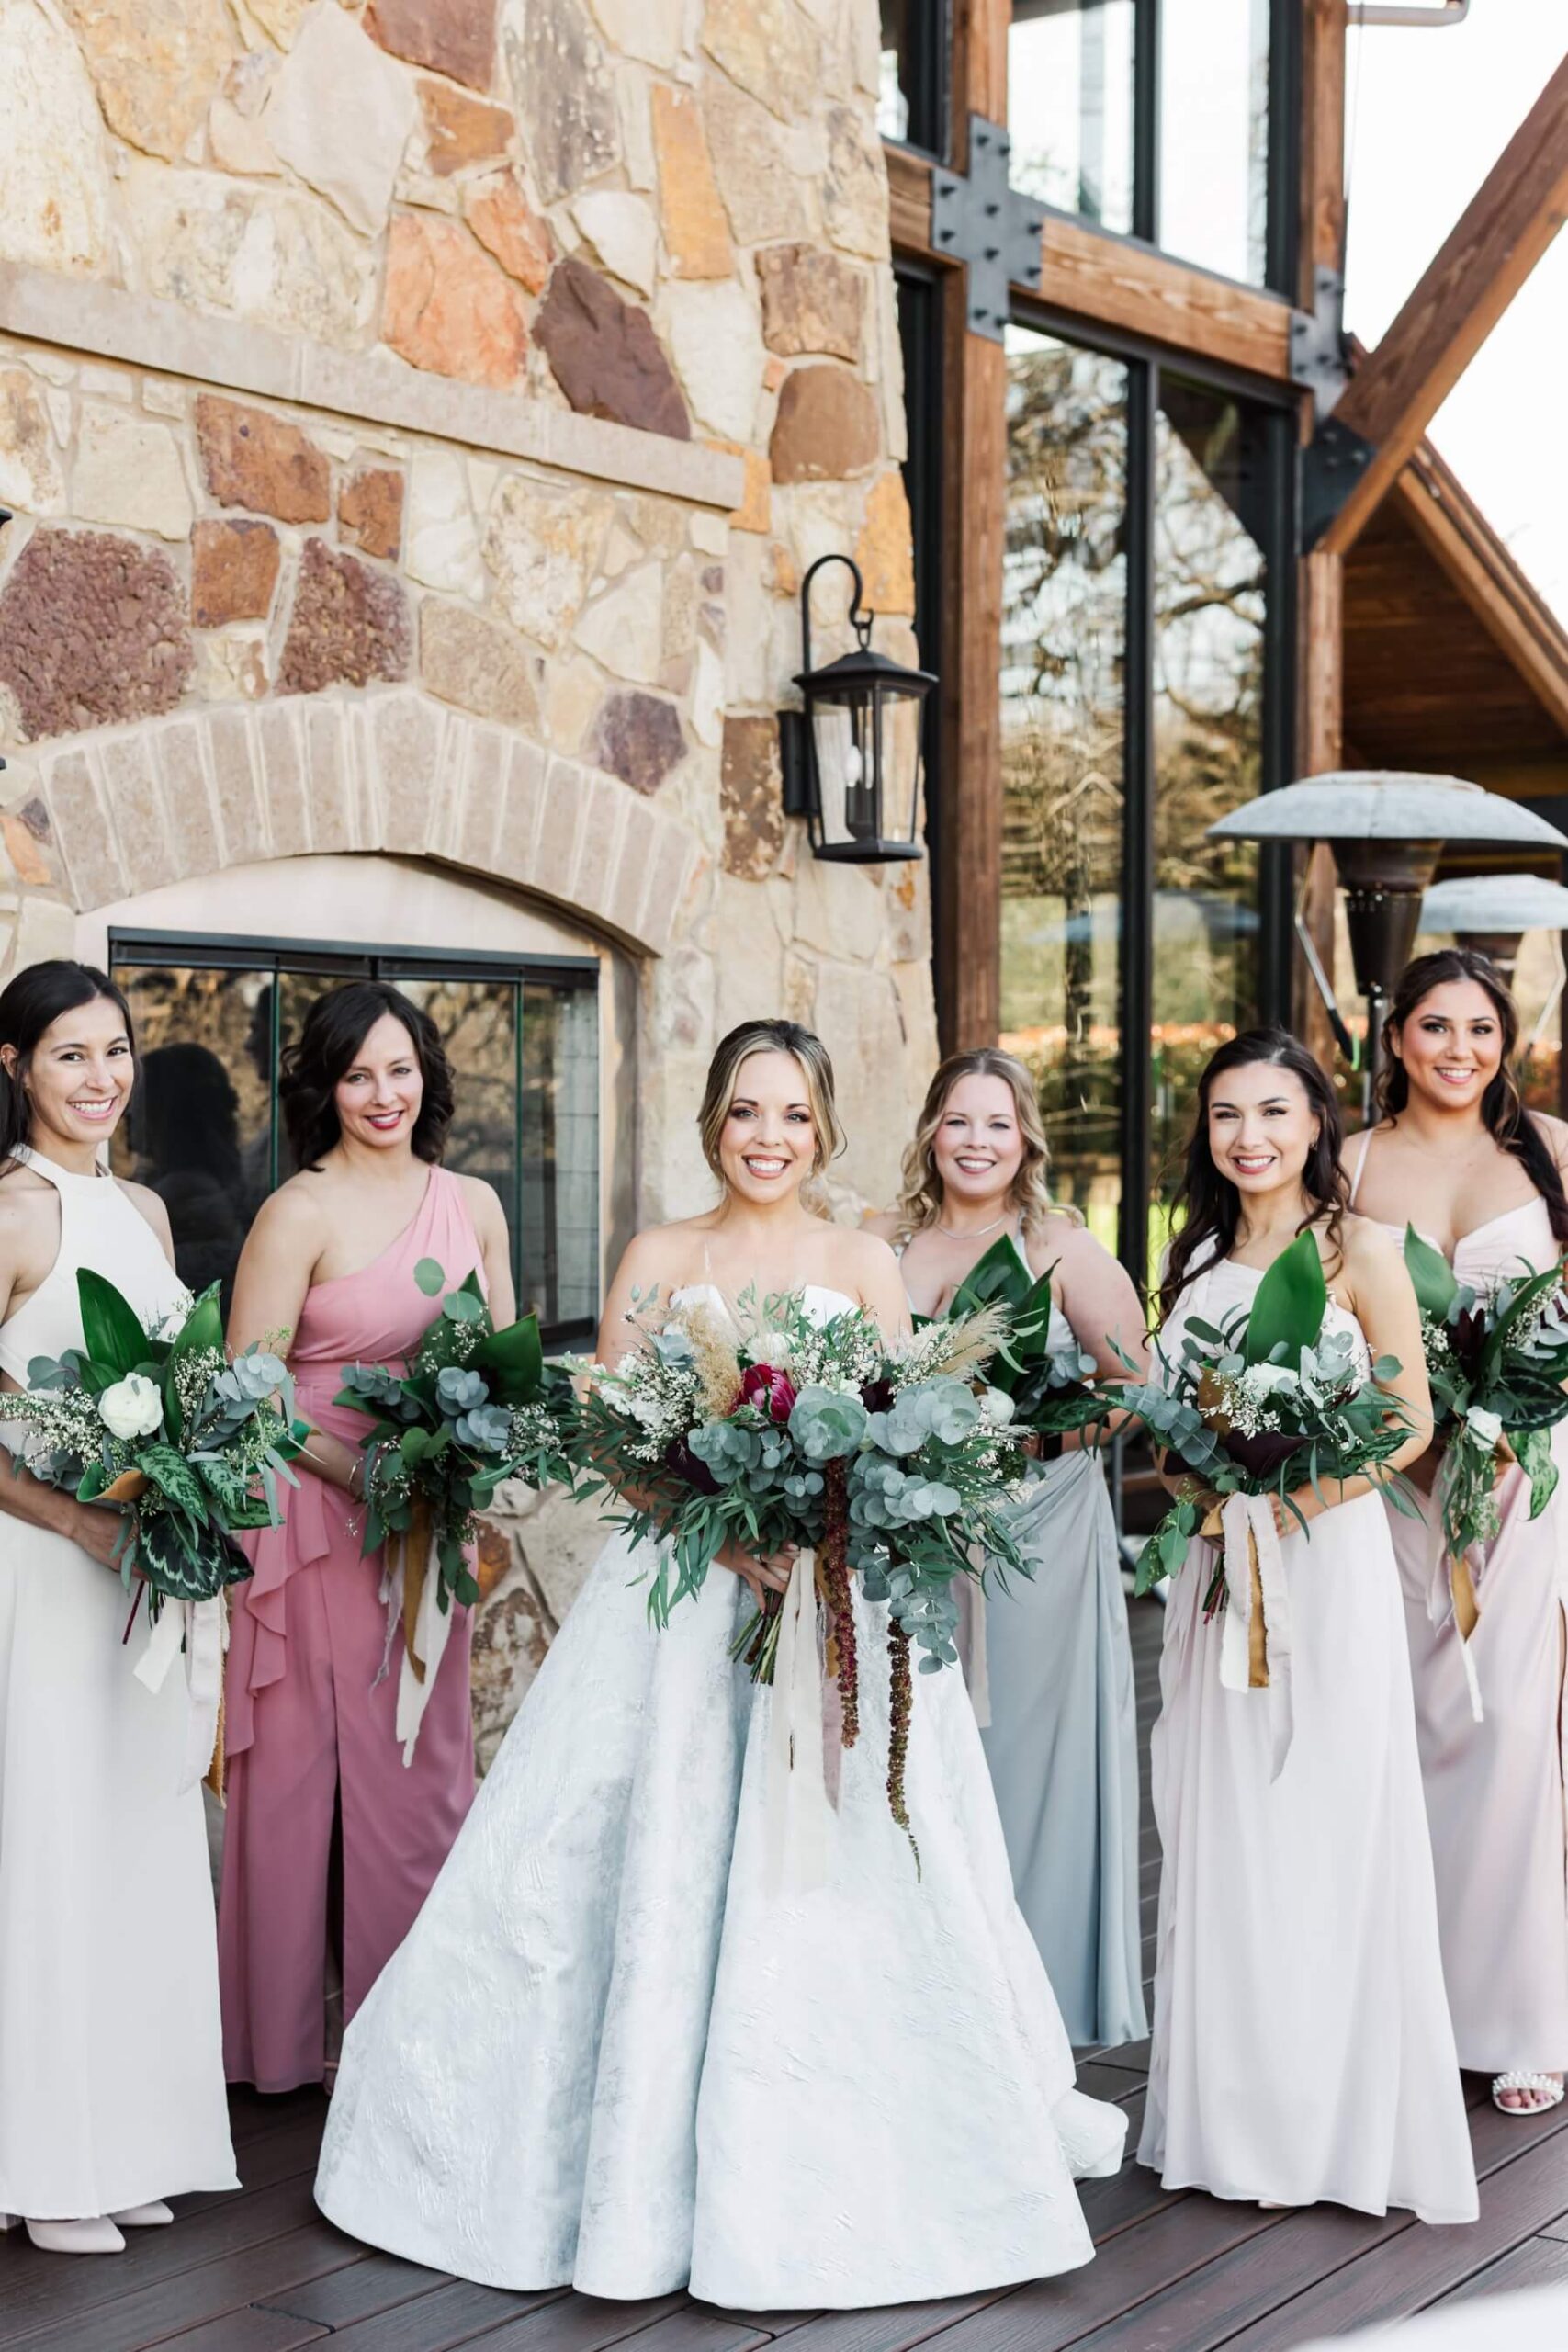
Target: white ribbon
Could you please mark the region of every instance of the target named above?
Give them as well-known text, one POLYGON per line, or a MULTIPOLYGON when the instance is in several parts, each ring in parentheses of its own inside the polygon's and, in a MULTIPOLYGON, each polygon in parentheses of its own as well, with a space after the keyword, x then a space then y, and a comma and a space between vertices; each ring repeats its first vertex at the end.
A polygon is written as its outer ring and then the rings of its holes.
MULTIPOLYGON (((423 1666, 423 1680, 416 1672, 406 1640, 400 1664, 395 1712, 395 1736, 402 1747, 405 1770, 412 1764, 423 1719, 449 1637, 455 1601, 444 1611, 439 1605, 441 1579, 433 1543, 413 1630, 414 1647, 423 1666)), ((404 1551, 400 1544, 395 1566, 389 1562, 382 1577, 379 1596, 388 1608, 383 1663, 374 1681, 378 1684, 389 1671, 391 1648, 402 1622, 404 1589, 404 1551)))
POLYGON ((1267 1662, 1265 1684, 1272 1714, 1270 1781, 1279 1780, 1294 1736, 1291 1678, 1291 1612, 1281 1548, 1269 1498, 1235 1493, 1224 1499, 1220 1513, 1227 1602, 1222 1627, 1220 1677, 1223 1688, 1242 1692, 1252 1690, 1251 1660, 1254 1557, 1258 1566, 1267 1662))
POLYGON ((830 1806, 826 1781, 823 1717, 823 1668, 818 1647, 815 1553, 804 1549, 795 1555, 782 1609, 772 1694, 764 1829, 766 1881, 770 1894, 801 1894, 822 1883, 826 1876, 830 1806))
POLYGON ((137 1679, 152 1693, 160 1692, 183 1644, 186 1663, 187 1705, 186 1736, 178 1784, 179 1794, 200 1783, 211 1764, 217 1737, 222 1686, 223 1657, 227 1643, 227 1614, 222 1598, 195 1602, 165 1600, 133 1671, 137 1679))

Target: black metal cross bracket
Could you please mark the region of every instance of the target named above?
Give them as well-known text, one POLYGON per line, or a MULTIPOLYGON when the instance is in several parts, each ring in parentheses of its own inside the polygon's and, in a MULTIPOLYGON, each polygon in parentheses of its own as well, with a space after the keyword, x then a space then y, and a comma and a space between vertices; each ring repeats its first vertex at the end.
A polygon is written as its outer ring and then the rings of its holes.
POLYGON ((931 243, 937 253, 965 266, 966 319, 970 332, 1001 342, 1010 310, 1009 288, 1015 282, 1038 289, 1041 277, 1041 235, 1045 209, 1009 187, 1010 140, 1005 128, 973 113, 969 119, 969 172, 964 176, 938 166, 931 173, 931 243))

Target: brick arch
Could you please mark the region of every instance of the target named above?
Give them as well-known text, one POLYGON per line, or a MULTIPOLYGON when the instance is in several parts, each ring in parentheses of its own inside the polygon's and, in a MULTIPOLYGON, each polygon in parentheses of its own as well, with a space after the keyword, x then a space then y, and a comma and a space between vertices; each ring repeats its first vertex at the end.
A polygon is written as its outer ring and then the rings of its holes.
POLYGON ((511 731, 451 708, 412 686, 347 697, 327 695, 219 706, 92 733, 27 755, 64 871, 64 896, 78 913, 239 864, 306 854, 378 852, 432 859, 539 895, 645 955, 662 955, 701 851, 694 835, 617 779, 544 750, 511 731))

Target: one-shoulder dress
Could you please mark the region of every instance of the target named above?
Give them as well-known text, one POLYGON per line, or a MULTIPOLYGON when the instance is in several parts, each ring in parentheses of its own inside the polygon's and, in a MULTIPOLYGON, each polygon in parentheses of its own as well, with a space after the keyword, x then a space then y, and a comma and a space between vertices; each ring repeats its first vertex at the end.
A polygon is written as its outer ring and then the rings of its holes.
MULTIPOLYGON (((1443 1974, 1398 1578, 1382 1499, 1373 1493, 1326 1510, 1281 1542, 1290 1657, 1273 1662, 1269 1688, 1235 1690, 1221 1684, 1222 1625, 1205 1622, 1204 1600, 1216 1553, 1200 1538, 1190 1547, 1166 1609, 1159 1716, 1152 1738, 1153 1797, 1162 1851, 1152 2061, 1140 2156, 1170 2187, 1200 2187, 1220 2197, 1299 2205, 1328 2200, 1376 2214, 1404 2207, 1427 2222, 1465 2222, 1477 2215, 1475 2177, 1443 1974), (1270 1777, 1288 1730, 1282 1770, 1270 1777)), ((1162 1334, 1161 1351, 1174 1357, 1190 1317, 1217 1325, 1253 1297, 1258 1271, 1221 1259, 1191 1279, 1162 1334)), ((1346 1311, 1331 1304, 1328 1316, 1360 1332, 1346 1311)))
MULTIPOLYGON (((1568 1864, 1562 1715, 1565 1603, 1568 1600, 1568 1424, 1560 1424, 1551 1442, 1561 1484, 1538 1520, 1529 1519, 1529 1484, 1517 1468, 1506 1472, 1497 1490, 1501 1529, 1473 1569, 1479 1616, 1469 1644, 1483 1718, 1476 1723, 1453 1615, 1438 1504, 1424 1497, 1419 1519, 1389 1513, 1403 1588, 1423 1776, 1436 1874, 1445 1972, 1461 2064, 1483 2073, 1568 2068, 1568 1864)), ((1562 1255, 1540 1197, 1488 1220, 1459 1241, 1451 1262, 1460 1280, 1483 1293, 1502 1278, 1546 1269, 1562 1255)))
MULTIPOLYGON (((66 1538, 7 1515, 0 1519, 0 2210, 41 2221, 96 2217, 186 2192, 237 2188, 222 2075, 214 1917, 201 1789, 188 1768, 191 1698, 179 1659, 154 1691, 134 1671, 146 1636, 144 1612, 125 1644, 129 1602, 118 1577, 66 1538)), ((84 1346, 75 1272, 87 1266, 112 1280, 145 1321, 162 1319, 185 1295, 149 1226, 116 1181, 70 1172, 30 1150, 17 1153, 60 1194, 60 1250, 46 1281, 0 1329, 0 1368, 25 1387, 30 1361, 84 1346)), ((20 1423, 0 1432, 23 1443, 20 1423)))
MULTIPOLYGON (((400 1627, 389 1649, 381 1555, 362 1556, 363 1505, 298 1464, 299 1486, 284 1489, 285 1523, 254 1542, 254 1579, 237 1588, 227 1681, 228 1800, 220 1907, 225 2060, 230 2079, 275 2092, 321 2080, 330 2058, 326 2015, 330 1889, 335 1838, 340 1850, 343 2017, 351 2018, 414 1917, 472 1802, 475 1776, 469 1703, 470 1611, 458 1609, 431 1688, 412 1762, 406 1765, 394 1726, 403 1643, 400 1627)), ((434 1259, 454 1287, 482 1261, 460 1180, 434 1166, 419 1213, 405 1232, 367 1267, 309 1290, 289 1354, 300 1415, 353 1446, 370 1427, 362 1415, 333 1404, 345 1364, 399 1363, 418 1345, 434 1307, 413 1276, 421 1259, 434 1259)))
MULTIPOLYGON (((924 1872, 888 1812, 887 1610, 854 1597, 862 1691, 860 1741, 846 1753, 823 1880, 795 1894, 765 1866, 772 1690, 756 1688, 729 1653, 750 1598, 740 1579, 716 1568, 660 1633, 648 1624, 644 1556, 615 1538, 601 1556, 508 1733, 425 1908, 348 2030, 316 2183, 321 2211, 357 2238, 485 2284, 640 2299, 681 2288, 728 2309, 838 2308, 929 2299, 1071 2269, 1092 2257, 1073 2175, 1113 2171, 1122 2158, 1124 2117, 1075 2091, 1072 2053, 1043 1968, 1018 1907, 972 1708, 957 1672, 916 1675, 907 1794, 924 1872)), ((852 1302, 814 1288, 807 1307, 827 1317, 852 1302)))

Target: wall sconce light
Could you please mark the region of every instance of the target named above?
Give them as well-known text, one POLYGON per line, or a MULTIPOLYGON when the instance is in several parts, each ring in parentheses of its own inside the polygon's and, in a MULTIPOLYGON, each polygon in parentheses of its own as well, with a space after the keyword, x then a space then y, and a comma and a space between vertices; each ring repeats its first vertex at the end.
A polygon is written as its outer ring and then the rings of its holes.
POLYGON ((861 608, 864 582, 852 558, 830 552, 810 565, 801 585, 803 670, 793 682, 802 690, 803 708, 779 713, 784 814, 807 820, 814 855, 827 861, 873 864, 919 858, 922 720, 924 701, 938 681, 931 673, 908 668, 873 650, 870 639, 874 615, 861 608), (849 618, 857 639, 857 649, 818 670, 812 667, 809 598, 812 582, 825 564, 845 564, 854 580, 849 618))

